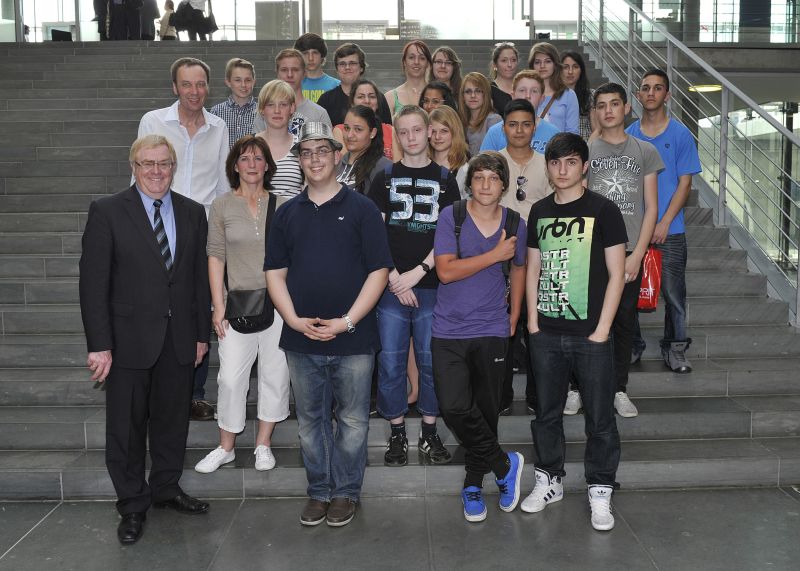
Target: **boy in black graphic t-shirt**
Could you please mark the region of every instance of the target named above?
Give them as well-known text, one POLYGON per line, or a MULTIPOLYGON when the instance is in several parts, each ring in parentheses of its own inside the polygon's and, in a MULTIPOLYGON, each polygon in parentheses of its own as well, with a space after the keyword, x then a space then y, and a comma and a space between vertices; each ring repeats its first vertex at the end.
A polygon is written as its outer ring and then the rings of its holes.
POLYGON ((528 256, 527 293, 529 346, 536 384, 536 418, 532 422, 533 441, 538 458, 535 468, 536 483, 532 492, 522 503, 522 511, 534 513, 563 498, 564 455, 565 445, 562 413, 571 374, 575 379, 584 399, 586 438, 585 472, 591 511, 591 523, 596 530, 609 530, 615 525, 610 503, 620 456, 620 446, 613 406, 615 387, 612 371, 612 353, 609 335, 624 284, 625 245, 627 237, 621 213, 612 202, 582 187, 582 178, 588 166, 588 146, 577 134, 561 133, 552 138, 545 152, 548 175, 556 192, 533 205, 528 222, 528 256))
POLYGON ((418 443, 419 449, 432 463, 441 464, 451 461, 451 455, 441 442, 436 430, 436 417, 440 414, 434 389, 430 343, 432 322, 438 281, 434 267, 433 243, 440 211, 461 197, 454 177, 448 171, 430 160, 427 154, 430 123, 426 112, 417 106, 409 105, 400 109, 394 120, 396 133, 403 150, 403 159, 393 165, 390 171, 374 179, 369 194, 384 215, 391 252, 395 267, 390 273, 389 284, 377 307, 378 325, 382 348, 378 356, 378 412, 391 423, 391 435, 384 459, 386 466, 402 466, 407 464, 407 441, 404 418, 408 410, 406 386, 409 345, 413 336, 414 353, 419 375, 419 390, 417 409, 422 416, 422 425, 418 443))

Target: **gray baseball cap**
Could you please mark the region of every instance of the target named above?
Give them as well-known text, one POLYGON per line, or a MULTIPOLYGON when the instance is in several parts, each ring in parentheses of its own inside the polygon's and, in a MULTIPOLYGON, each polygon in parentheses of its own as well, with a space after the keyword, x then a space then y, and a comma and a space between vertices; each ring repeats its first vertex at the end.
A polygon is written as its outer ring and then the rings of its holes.
POLYGON ((328 124, 321 122, 305 122, 301 128, 299 139, 290 150, 294 155, 298 156, 300 151, 299 147, 302 142, 313 140, 328 140, 335 150, 341 150, 343 145, 333 137, 332 129, 328 124))

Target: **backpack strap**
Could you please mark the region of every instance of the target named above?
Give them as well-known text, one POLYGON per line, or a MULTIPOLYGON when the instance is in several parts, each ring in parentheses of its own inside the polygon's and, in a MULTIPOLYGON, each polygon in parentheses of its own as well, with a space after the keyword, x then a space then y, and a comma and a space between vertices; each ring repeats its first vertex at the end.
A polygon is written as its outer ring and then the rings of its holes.
POLYGON ((521 216, 517 211, 510 208, 506 208, 506 219, 505 223, 504 228, 506 232, 506 239, 510 239, 512 237, 516 235, 518 229, 521 216))
MULTIPOLYGON (((520 213, 510 208, 505 208, 506 212, 506 218, 504 228, 506 235, 506 240, 516 236, 519 225, 520 219, 520 213)), ((512 260, 507 260, 503 262, 502 269, 507 280, 510 274, 512 260)))
POLYGON ((467 215, 467 199, 462 199, 453 203, 454 230, 456 238, 457 258, 461 259, 460 242, 460 234, 467 215))

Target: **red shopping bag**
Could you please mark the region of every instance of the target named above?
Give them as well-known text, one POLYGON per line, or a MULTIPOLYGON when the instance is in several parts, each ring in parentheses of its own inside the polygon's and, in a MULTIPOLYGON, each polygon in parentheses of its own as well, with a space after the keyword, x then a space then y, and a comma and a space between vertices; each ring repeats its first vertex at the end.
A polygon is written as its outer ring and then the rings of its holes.
POLYGON ((648 248, 644 257, 642 267, 642 279, 638 303, 638 311, 651 312, 656 310, 661 284, 661 264, 662 256, 659 250, 652 246, 648 248))

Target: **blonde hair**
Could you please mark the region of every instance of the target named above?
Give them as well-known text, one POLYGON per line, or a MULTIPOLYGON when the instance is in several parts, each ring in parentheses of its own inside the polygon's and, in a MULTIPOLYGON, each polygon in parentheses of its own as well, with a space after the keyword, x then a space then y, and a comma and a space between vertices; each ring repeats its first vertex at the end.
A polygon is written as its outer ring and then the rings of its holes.
POLYGON ((230 79, 235 68, 240 68, 249 70, 255 79, 255 71, 254 67, 252 63, 244 59, 236 57, 229 60, 226 65, 225 74, 227 80, 231 80, 230 79))
POLYGON ((457 170, 462 166, 467 163, 469 156, 467 143, 462 122, 457 112, 445 104, 433 110, 430 114, 430 119, 431 123, 436 122, 440 123, 449 129, 451 133, 452 142, 447 157, 451 172, 457 170))
POLYGON ((302 53, 298 50, 291 48, 281 50, 275 57, 275 61, 276 71, 277 73, 281 60, 289 58, 297 58, 299 61, 302 69, 305 73, 306 65, 302 53))
POLYGON ((162 146, 167 146, 172 162, 177 165, 177 158, 175 149, 166 137, 154 134, 150 134, 137 138, 132 145, 129 152, 129 163, 135 163, 137 154, 142 150, 154 148, 162 146))
POLYGON ((258 97, 258 110, 260 114, 269 102, 276 101, 282 101, 287 100, 292 104, 296 103, 295 93, 291 86, 283 80, 276 79, 270 81, 263 86, 260 91, 258 97))
POLYGON ((488 79, 482 74, 477 72, 471 72, 464 76, 458 99, 458 109, 465 131, 473 126, 477 129, 482 125, 493 109, 492 104, 492 99, 491 86, 488 79), (483 102, 478 112, 477 120, 473 123, 471 120, 471 111, 467 106, 465 101, 464 92, 468 83, 471 83, 483 91, 483 102))

